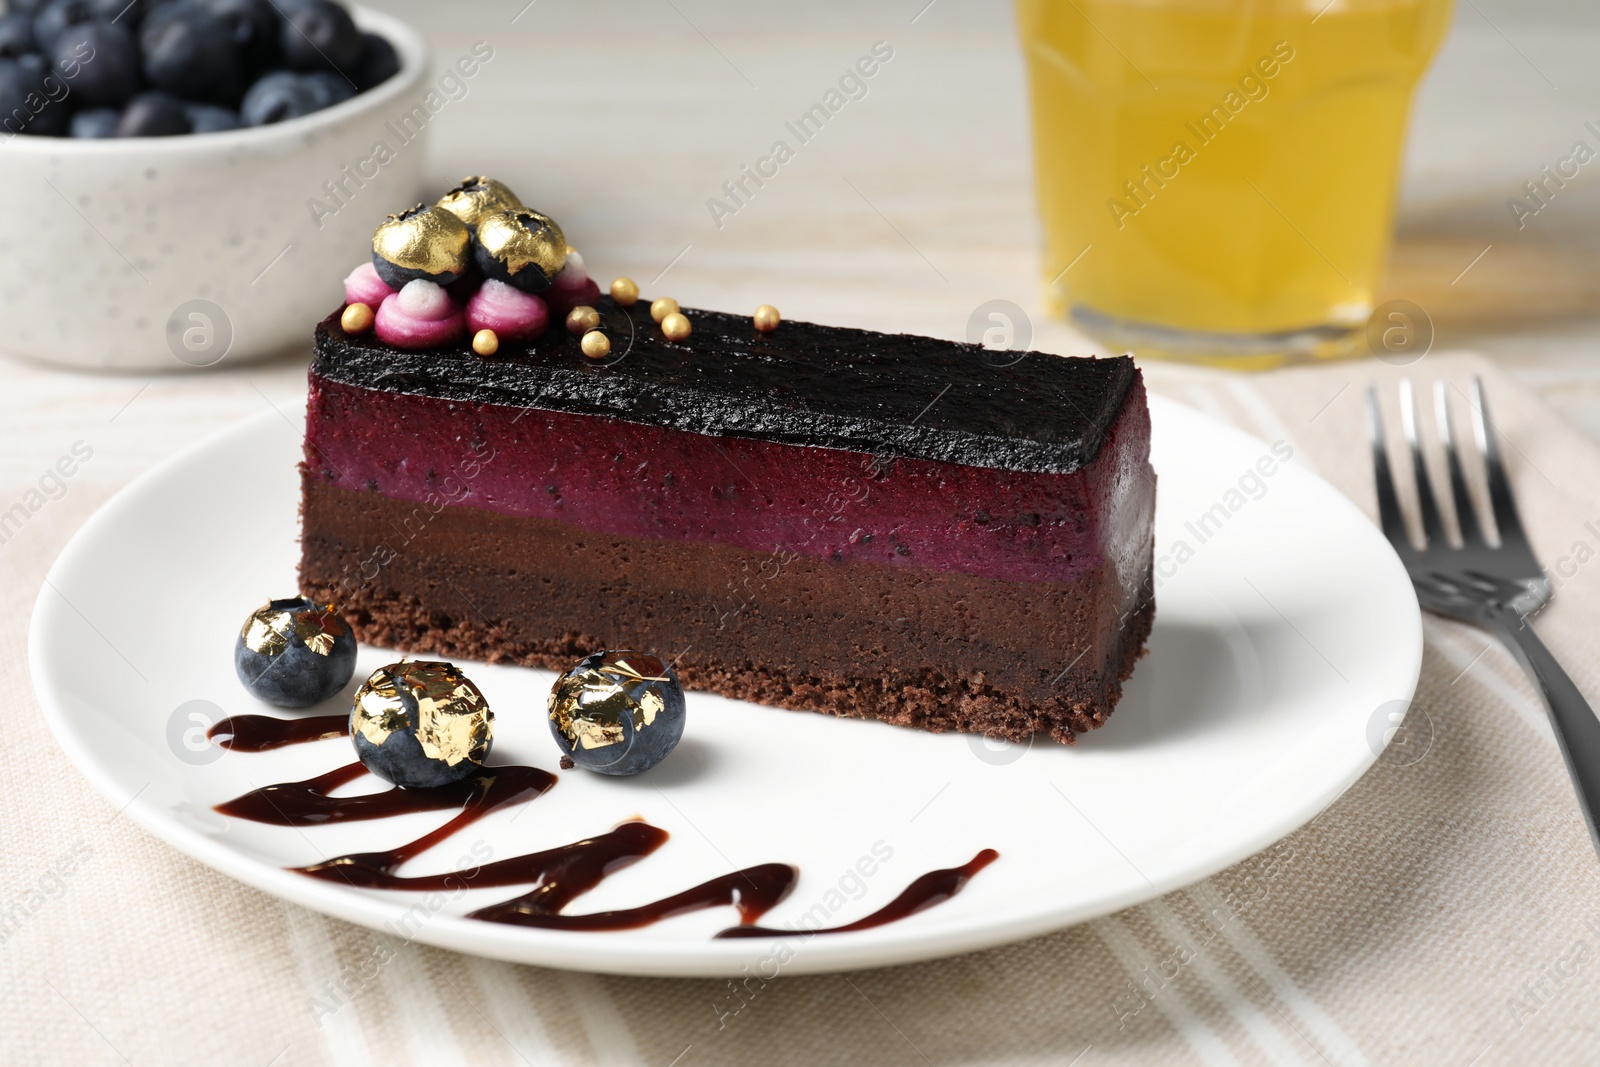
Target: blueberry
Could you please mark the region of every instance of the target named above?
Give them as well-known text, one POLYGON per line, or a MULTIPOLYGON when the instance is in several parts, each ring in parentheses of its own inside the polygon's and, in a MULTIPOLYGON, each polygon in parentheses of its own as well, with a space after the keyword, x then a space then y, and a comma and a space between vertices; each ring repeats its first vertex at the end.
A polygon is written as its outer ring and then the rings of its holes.
POLYGON ((28 15, 30 18, 46 5, 47 0, 8 0, 7 7, 8 12, 28 15))
POLYGON ((462 780, 480 770, 493 742, 493 714, 479 689, 452 663, 409 660, 379 669, 359 689, 353 702, 350 722, 352 742, 359 759, 373 774, 404 788, 434 788, 462 780))
POLYGON ((88 22, 97 16, 89 0, 51 0, 34 15, 33 26, 34 36, 41 50, 47 53, 53 51, 56 38, 70 27, 88 22))
POLYGON ((94 18, 112 22, 134 32, 148 12, 168 0, 88 0, 94 18))
POLYGON ((565 265, 567 243, 559 225, 548 216, 530 209, 512 209, 491 213, 478 219, 473 237, 473 254, 476 265, 485 277, 503 282, 528 293, 539 293, 549 288, 565 265))
POLYGON ((241 118, 245 125, 254 127, 272 124, 304 116, 318 110, 320 99, 316 90, 299 75, 285 70, 266 74, 246 91, 240 109, 241 118))
POLYGON ((145 91, 135 96, 124 109, 115 134, 119 137, 152 137, 184 135, 190 133, 190 123, 182 101, 166 93, 158 91, 145 91))
POLYGON ((32 25, 32 17, 22 12, 14 12, 0 17, 0 57, 13 58, 36 51, 36 45, 32 25))
POLYGON ((111 108, 97 108, 77 112, 72 116, 69 134, 73 139, 107 139, 115 136, 121 116, 121 112, 111 108))
POLYGON ((44 136, 60 136, 66 132, 70 109, 65 99, 71 90, 50 69, 42 57, 30 54, 12 59, 0 59, 0 141, 10 135, 22 133, 44 136))
POLYGON ((289 66, 300 71, 325 70, 341 71, 354 70, 362 57, 364 42, 361 33, 349 15, 342 7, 324 0, 313 0, 287 14, 280 36, 284 56, 289 66))
POLYGON ((143 72, 146 79, 155 88, 192 99, 213 99, 227 94, 238 78, 237 56, 231 29, 226 21, 191 0, 176 0, 153 9, 140 28, 139 40, 143 55, 143 72))
POLYGON ((373 233, 372 262, 378 275, 389 287, 398 291, 414 280, 428 281, 440 286, 449 286, 465 276, 472 263, 472 233, 460 218, 443 208, 419 205, 389 216, 373 233))
POLYGON ((54 69, 88 107, 121 107, 139 91, 139 56, 133 36, 120 26, 105 21, 93 21, 70 27, 57 36, 53 53, 54 69))
POLYGON ((329 107, 352 98, 356 93, 355 87, 342 75, 326 71, 318 71, 302 75, 303 82, 315 93, 318 102, 317 109, 329 107))
POLYGON ((197 0, 198 4, 228 24, 238 57, 248 70, 258 73, 281 64, 281 19, 278 12, 268 0, 197 0))
POLYGON ((363 52, 360 60, 352 74, 354 81, 363 92, 375 87, 399 73, 401 65, 397 52, 387 39, 372 33, 364 33, 363 38, 363 52))
POLYGON ((197 134, 223 132, 242 128, 242 123, 238 113, 228 108, 215 105, 190 103, 184 106, 191 125, 191 132, 197 134))
POLYGON ((685 697, 674 670, 656 656, 629 651, 608 651, 592 654, 557 679, 549 699, 549 726, 565 760, 598 773, 622 776, 640 773, 659 764, 678 744, 685 726, 685 697))
POLYGON ((248 616, 236 642, 234 658, 237 675, 249 693, 270 704, 286 707, 306 707, 334 697, 353 676, 357 647, 351 628, 330 607, 319 605, 304 597, 271 601, 248 616))

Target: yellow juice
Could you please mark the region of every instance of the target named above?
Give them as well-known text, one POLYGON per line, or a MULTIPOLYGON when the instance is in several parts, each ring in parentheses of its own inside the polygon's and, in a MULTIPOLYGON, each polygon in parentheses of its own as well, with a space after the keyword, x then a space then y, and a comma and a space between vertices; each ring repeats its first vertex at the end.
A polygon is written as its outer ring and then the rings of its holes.
POLYGON ((1045 276, 1051 308, 1107 342, 1147 353, 1257 366, 1351 351, 1369 314, 1390 238, 1399 164, 1412 90, 1443 36, 1451 0, 1021 0, 1018 17, 1030 74, 1038 192, 1046 239, 1045 276))

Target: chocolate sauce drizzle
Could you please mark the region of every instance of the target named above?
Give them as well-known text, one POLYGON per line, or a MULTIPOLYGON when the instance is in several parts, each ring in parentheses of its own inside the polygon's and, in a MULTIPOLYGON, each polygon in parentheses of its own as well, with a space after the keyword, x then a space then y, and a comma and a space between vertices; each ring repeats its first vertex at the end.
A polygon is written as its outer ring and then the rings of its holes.
POLYGON ((431 834, 390 851, 341 856, 295 870, 308 876, 363 888, 426 891, 536 884, 552 893, 565 892, 569 899, 598 883, 603 877, 652 853, 667 840, 668 833, 640 821, 625 822, 607 834, 551 849, 443 874, 401 877, 393 872, 408 859, 448 835, 444 831, 461 826, 460 817, 431 834), (564 888, 581 884, 582 888, 564 888))
POLYGON ((748 923, 717 933, 716 938, 784 936, 851 932, 881 926, 904 918, 938 904, 958 893, 974 875, 998 858, 998 851, 984 848, 969 862, 959 867, 932 871, 917 878, 898 896, 886 906, 856 921, 836 927, 807 930, 789 930, 759 927, 748 923))
MULTIPOLYGON (((370 889, 433 891, 532 884, 524 895, 473 911, 466 917, 515 925, 567 931, 612 931, 638 928, 690 911, 728 905, 736 907, 741 925, 721 932, 716 937, 789 936, 798 932, 753 925, 790 894, 799 877, 798 868, 774 862, 731 872, 654 902, 633 908, 574 915, 564 914, 565 907, 611 874, 653 853, 668 840, 667 832, 638 820, 622 823, 608 833, 546 850, 440 874, 401 877, 398 868, 495 810, 542 795, 557 783, 557 776, 530 766, 492 767, 454 785, 431 789, 391 789, 373 794, 339 797, 330 794, 369 772, 359 761, 303 781, 267 785, 215 806, 223 814, 274 825, 302 826, 380 818, 420 811, 457 809, 457 814, 431 832, 390 850, 340 856, 294 870, 309 877, 370 889)), ((219 722, 207 733, 222 747, 253 753, 348 734, 346 716, 316 716, 296 720, 243 714, 219 722)), ((811 933, 847 932, 883 925, 931 907, 958 893, 969 879, 999 856, 987 848, 963 866, 923 874, 887 906, 855 922, 811 933)))
MULTIPOLYGON (((551 879, 521 897, 469 913, 468 917, 516 925, 568 931, 611 931, 639 928, 682 913, 723 905, 736 906, 742 924, 753 923, 788 895, 798 878, 798 869, 787 864, 769 863, 729 873, 663 899, 634 908, 579 915, 562 914, 562 909, 575 897, 596 885, 607 873, 592 850, 583 850, 564 868, 553 868, 551 879)), ((587 843, 581 842, 566 849, 578 849, 587 843)), ((663 837, 666 832, 647 826, 663 837)))
POLYGON ((291 719, 255 714, 244 714, 223 719, 210 728, 206 736, 223 748, 235 751, 252 752, 268 751, 279 747, 349 735, 349 715, 330 715, 291 719))
POLYGON ((406 790, 394 787, 379 793, 338 797, 329 794, 370 772, 359 761, 303 781, 274 784, 260 788, 214 807, 219 813, 258 822, 286 826, 320 825, 333 822, 367 820, 420 811, 460 808, 460 813, 438 831, 465 826, 493 810, 523 799, 534 799, 555 785, 556 776, 535 767, 511 766, 488 768, 462 781, 438 788, 406 790))

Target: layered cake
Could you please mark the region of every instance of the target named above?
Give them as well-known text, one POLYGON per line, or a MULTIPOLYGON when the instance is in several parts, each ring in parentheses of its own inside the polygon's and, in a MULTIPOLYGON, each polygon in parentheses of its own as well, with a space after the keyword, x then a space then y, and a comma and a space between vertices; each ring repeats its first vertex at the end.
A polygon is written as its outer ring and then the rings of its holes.
MULTIPOLYGON (((1018 740, 1043 732, 1065 742, 1106 720, 1151 631, 1154 489, 1145 387, 1132 360, 1006 355, 941 340, 656 305, 620 278, 609 297, 572 307, 579 285, 548 252, 536 278, 487 264, 482 283, 385 270, 375 317, 349 306, 318 325, 310 382, 303 479, 302 593, 340 606, 361 640, 404 650, 560 669, 599 649, 648 648, 668 657, 686 687, 784 707, 1018 740), (473 303, 515 304, 530 293, 547 304, 545 329, 477 330, 473 303), (465 324, 430 329, 458 314, 465 324)), ((537 235, 550 219, 525 211, 519 225, 537 235)))

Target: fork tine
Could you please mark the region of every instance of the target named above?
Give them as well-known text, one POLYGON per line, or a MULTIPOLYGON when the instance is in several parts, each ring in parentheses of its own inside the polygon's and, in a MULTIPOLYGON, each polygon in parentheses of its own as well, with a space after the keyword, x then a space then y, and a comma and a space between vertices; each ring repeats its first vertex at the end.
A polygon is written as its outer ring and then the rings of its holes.
POLYGON ((1464 546, 1482 546, 1486 544, 1478 517, 1475 503, 1469 490, 1457 449, 1454 422, 1448 402, 1446 383, 1441 379, 1435 381, 1436 420, 1447 461, 1452 498, 1464 546))
POLYGON ((1405 378, 1400 382, 1402 427, 1411 452, 1422 527, 1424 547, 1444 545, 1447 541, 1441 517, 1432 487, 1432 480, 1426 465, 1418 427, 1418 411, 1411 380, 1405 378))
POLYGON ((1396 550, 1401 552, 1410 550, 1412 546, 1399 503, 1391 468, 1375 385, 1368 388, 1368 428, 1373 457, 1375 486, 1378 503, 1381 529, 1396 550))
POLYGON ((1483 457, 1492 510, 1501 546, 1510 542, 1526 545, 1527 539, 1523 529, 1487 408, 1481 379, 1475 377, 1473 383, 1474 431, 1478 446, 1483 457))

